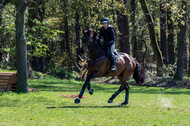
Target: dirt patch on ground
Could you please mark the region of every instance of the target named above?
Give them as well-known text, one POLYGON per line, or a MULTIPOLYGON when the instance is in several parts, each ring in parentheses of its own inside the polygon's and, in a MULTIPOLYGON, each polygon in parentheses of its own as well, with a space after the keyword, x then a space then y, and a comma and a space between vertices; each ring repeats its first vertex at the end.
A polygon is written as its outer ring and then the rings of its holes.
MULTIPOLYGON (((73 98, 74 99, 78 97, 80 95, 74 94, 69 95, 67 94, 62 94, 59 96, 67 98, 73 98)), ((86 95, 82 97, 82 99, 86 99, 88 97, 86 95)))

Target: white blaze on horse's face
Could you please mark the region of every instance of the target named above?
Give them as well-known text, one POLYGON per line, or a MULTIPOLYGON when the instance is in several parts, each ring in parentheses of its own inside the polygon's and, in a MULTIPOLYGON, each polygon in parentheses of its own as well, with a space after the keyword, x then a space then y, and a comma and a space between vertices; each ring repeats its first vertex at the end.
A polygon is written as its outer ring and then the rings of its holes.
POLYGON ((91 39, 94 35, 94 33, 92 31, 90 34, 91 39))

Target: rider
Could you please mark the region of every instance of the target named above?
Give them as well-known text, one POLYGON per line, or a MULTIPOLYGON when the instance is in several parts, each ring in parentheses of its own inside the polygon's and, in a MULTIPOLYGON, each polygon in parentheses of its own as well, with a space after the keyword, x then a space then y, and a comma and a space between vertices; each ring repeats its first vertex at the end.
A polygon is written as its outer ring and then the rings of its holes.
POLYGON ((101 20, 101 21, 103 25, 103 26, 100 30, 98 42, 101 46, 100 41, 100 40, 103 36, 104 43, 103 46, 105 47, 107 55, 108 55, 108 57, 111 61, 111 71, 117 71, 116 64, 116 62, 114 58, 113 53, 115 49, 115 37, 113 28, 110 24, 109 26, 110 21, 108 17, 107 19, 106 17, 101 20))

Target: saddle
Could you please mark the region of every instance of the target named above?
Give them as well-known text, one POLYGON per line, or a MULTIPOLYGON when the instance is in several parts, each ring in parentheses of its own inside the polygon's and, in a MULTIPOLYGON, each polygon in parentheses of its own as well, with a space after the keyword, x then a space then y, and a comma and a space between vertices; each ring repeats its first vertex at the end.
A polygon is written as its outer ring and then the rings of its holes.
MULTIPOLYGON (((115 50, 114 50, 113 54, 115 62, 117 62, 120 56, 118 52, 115 50)), ((105 77, 111 72, 111 68, 109 69, 108 70, 103 76, 105 76, 105 77)), ((106 54, 106 58, 111 62, 107 55, 106 54)))
MULTIPOLYGON (((117 62, 120 56, 118 52, 116 51, 118 50, 114 50, 113 53, 112 52, 115 62, 117 62)), ((108 54, 107 55, 106 50, 104 50, 106 55, 105 55, 108 60, 110 60, 108 54)))

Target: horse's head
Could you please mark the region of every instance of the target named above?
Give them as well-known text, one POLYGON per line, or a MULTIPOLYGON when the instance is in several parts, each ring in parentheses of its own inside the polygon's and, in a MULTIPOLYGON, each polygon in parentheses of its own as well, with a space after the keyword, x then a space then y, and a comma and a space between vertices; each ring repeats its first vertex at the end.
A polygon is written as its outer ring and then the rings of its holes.
POLYGON ((82 50, 88 49, 92 47, 93 46, 94 46, 95 39, 97 34, 93 29, 88 29, 90 30, 84 30, 83 33, 84 34, 82 40, 82 50))

